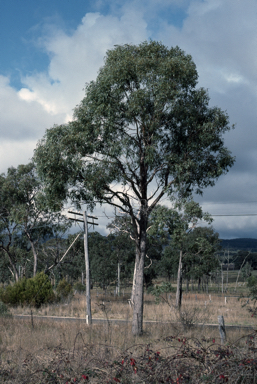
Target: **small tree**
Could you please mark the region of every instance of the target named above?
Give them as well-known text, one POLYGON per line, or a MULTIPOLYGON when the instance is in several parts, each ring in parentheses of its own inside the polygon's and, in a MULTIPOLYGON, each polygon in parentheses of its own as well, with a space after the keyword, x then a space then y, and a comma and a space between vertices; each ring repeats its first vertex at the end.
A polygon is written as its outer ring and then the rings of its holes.
POLYGON ((188 247, 188 243, 193 232, 196 228, 196 226, 200 220, 206 221, 209 224, 212 220, 208 213, 203 213, 200 205, 191 199, 185 200, 184 199, 175 201, 174 208, 168 208, 163 206, 159 206, 153 211, 152 215, 153 225, 150 231, 162 234, 167 229, 171 236, 171 247, 176 250, 179 254, 177 277, 176 306, 180 309, 182 297, 182 283, 183 259, 186 254, 197 255, 198 257, 202 254, 210 252, 210 244, 207 238, 201 237, 196 237, 193 243, 191 243, 191 247, 188 247))
POLYGON ((36 275, 38 267, 38 260, 39 244, 53 236, 59 231, 65 227, 65 231, 70 224, 65 217, 50 210, 45 203, 45 197, 42 190, 42 186, 36 173, 35 166, 32 162, 26 165, 20 165, 16 168, 12 167, 8 169, 7 174, 0 175, 0 249, 7 255, 12 272, 18 282, 19 276, 17 264, 21 258, 22 249, 26 250, 25 255, 31 250, 33 257, 33 276, 36 275))

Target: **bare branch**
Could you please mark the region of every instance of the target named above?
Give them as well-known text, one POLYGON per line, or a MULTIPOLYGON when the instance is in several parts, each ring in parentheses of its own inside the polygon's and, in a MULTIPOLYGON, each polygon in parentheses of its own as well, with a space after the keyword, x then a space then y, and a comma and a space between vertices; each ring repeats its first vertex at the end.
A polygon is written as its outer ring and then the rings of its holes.
POLYGON ((130 239, 134 241, 136 241, 136 239, 131 236, 130 232, 124 229, 119 228, 119 227, 112 223, 112 226, 116 228, 119 232, 121 232, 129 234, 130 239))
POLYGON ((146 253, 146 257, 150 260, 150 264, 146 267, 144 267, 144 269, 148 269, 152 264, 152 259, 150 259, 150 258, 146 253))
POLYGON ((148 209, 149 213, 151 212, 160 200, 165 194, 166 193, 166 189, 170 187, 172 185, 173 181, 173 180, 171 181, 165 186, 159 195, 155 200, 150 206, 148 209))

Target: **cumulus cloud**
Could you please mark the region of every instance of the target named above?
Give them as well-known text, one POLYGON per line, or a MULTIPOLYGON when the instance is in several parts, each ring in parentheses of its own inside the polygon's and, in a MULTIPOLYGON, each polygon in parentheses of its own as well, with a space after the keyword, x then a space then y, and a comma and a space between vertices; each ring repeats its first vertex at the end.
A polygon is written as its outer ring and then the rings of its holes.
POLYGON ((137 43, 147 38, 146 31, 146 25, 139 14, 134 10, 130 10, 119 18, 112 16, 104 16, 99 13, 87 13, 83 18, 76 30, 69 34, 62 30, 57 30, 49 27, 47 35, 40 39, 40 43, 43 47, 46 53, 51 59, 47 73, 39 73, 24 77, 22 80, 25 86, 19 93, 21 98, 28 101, 33 100, 42 106, 45 111, 53 115, 60 114, 66 114, 66 120, 70 119, 72 115, 72 110, 84 96, 83 88, 85 84, 96 78, 98 70, 103 64, 103 60, 107 49, 111 49, 116 44, 123 44, 128 42, 137 43))
POLYGON ((8 166, 17 165, 22 162, 28 162, 33 153, 31 146, 32 141, 35 148, 36 141, 42 137, 46 129, 54 125, 69 122, 72 118, 73 110, 83 97, 85 84, 96 78, 98 70, 103 64, 104 57, 107 50, 113 48, 114 44, 137 43, 147 38, 146 25, 141 14, 134 9, 129 9, 119 17, 109 15, 104 16, 99 13, 87 13, 82 19, 76 30, 68 32, 61 28, 48 23, 42 28, 42 33, 38 41, 38 49, 43 50, 50 60, 49 67, 43 72, 35 72, 30 75, 23 76, 21 79, 23 86, 20 90, 12 89, 8 78, 0 75, 0 121, 1 149, 1 172, 5 172, 8 166), (13 142, 12 147, 9 141, 13 142))
MULTIPOLYGON (((104 54, 116 44, 138 43, 150 38, 161 41, 168 46, 178 45, 193 57, 199 74, 199 85, 208 88, 211 99, 209 104, 218 106, 227 111, 231 122, 236 124, 235 130, 225 135, 225 143, 237 158, 236 164, 227 175, 220 177, 215 187, 207 189, 200 201, 207 204, 208 211, 213 212, 212 202, 253 201, 257 185, 256 179, 257 157, 257 136, 256 132, 257 118, 257 31, 256 24, 257 4, 255 0, 158 0, 126 1, 114 0, 110 2, 109 14, 101 14, 105 1, 98 1, 98 12, 86 13, 76 29, 68 31, 62 27, 49 22, 45 23, 37 40, 38 49, 42 50, 49 59, 49 65, 44 71, 22 76, 23 88, 18 90, 11 87, 8 78, 0 75, 0 99, 1 171, 4 172, 10 164, 16 166, 30 158, 37 140, 41 138, 46 128, 68 121, 72 118, 73 109, 84 96, 83 88, 86 83, 95 79, 99 68, 103 63, 104 54), (171 17, 172 10, 183 11, 184 18, 178 26, 171 17)), ((232 222, 229 218, 215 219, 215 226, 224 232, 222 236, 236 234, 251 230, 256 225, 256 221, 242 218, 232 222)), ((232 209, 237 210, 236 204, 232 209)))
MULTIPOLYGON (((16 141, 31 138, 38 138, 51 123, 51 119, 48 113, 47 114, 38 102, 27 96, 25 97, 10 86, 8 78, 0 75, 0 134, 1 140, 7 139, 16 141)), ((64 116, 56 115, 57 122, 63 119, 64 116)))
MULTIPOLYGON (((204 1, 192 1, 187 11, 187 16, 181 29, 165 23, 159 35, 167 45, 178 45, 193 57, 199 74, 199 85, 208 88, 211 99, 209 104, 218 106, 229 113, 231 123, 236 123, 236 129, 226 135, 226 143, 233 153, 239 157, 235 166, 229 173, 226 180, 235 172, 242 172, 243 161, 245 170, 256 168, 257 164, 256 148, 257 102, 257 58, 256 54, 257 48, 257 32, 256 25, 257 3, 251 0, 239 1, 229 0, 225 1, 217 0, 206 0, 204 1)), ((241 189, 246 196, 246 189, 241 189)))

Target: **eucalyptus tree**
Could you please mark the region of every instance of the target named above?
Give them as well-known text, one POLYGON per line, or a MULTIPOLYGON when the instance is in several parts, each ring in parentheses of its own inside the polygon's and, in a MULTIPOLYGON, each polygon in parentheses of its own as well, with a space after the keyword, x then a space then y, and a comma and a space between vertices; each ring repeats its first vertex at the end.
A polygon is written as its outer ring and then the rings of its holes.
POLYGON ((0 176, 0 250, 3 250, 2 255, 6 255, 13 275, 17 281, 19 277, 18 269, 17 265, 28 262, 27 261, 29 251, 33 256, 33 275, 36 275, 38 263, 38 259, 39 243, 52 236, 64 226, 66 227, 70 224, 58 213, 53 212, 45 205, 45 200, 40 181, 35 170, 35 164, 31 163, 24 165, 20 165, 16 168, 12 167, 8 168, 7 173, 0 176))
POLYGON ((223 134, 230 129, 228 115, 217 107, 208 107, 209 99, 207 91, 202 88, 196 89, 198 74, 191 56, 186 54, 179 47, 169 48, 158 42, 152 41, 135 45, 117 45, 114 49, 107 51, 104 64, 100 69, 96 80, 86 85, 84 98, 75 110, 73 121, 47 130, 42 140, 38 143, 34 156, 39 174, 44 181, 46 194, 52 206, 58 209, 69 199, 79 206, 83 203, 92 209, 97 202, 109 204, 131 217, 133 232, 132 237, 136 244, 135 261, 135 293, 133 307, 132 334, 139 335, 143 330, 143 295, 144 267, 146 251, 146 236, 149 215, 156 205, 166 195, 172 195, 176 190, 182 195, 194 191, 201 193, 204 187, 212 186, 220 175, 227 172, 235 161, 223 143, 223 134))
MULTIPOLYGON (((193 243, 192 240, 192 235, 200 221, 204 221, 209 224, 211 223, 212 219, 209 214, 203 212, 201 206, 190 198, 187 199, 184 198, 178 199, 173 203, 173 208, 169 208, 165 206, 157 206, 152 213, 152 220, 153 224, 150 230, 153 233, 159 233, 161 236, 164 231, 168 231, 171 236, 171 242, 172 256, 174 256, 174 251, 179 253, 178 263, 176 301, 176 305, 179 310, 181 306, 182 296, 182 283, 183 263, 185 256, 190 254, 194 256, 210 252, 210 242, 208 238, 209 237, 199 236, 199 227, 198 230, 198 237, 193 237, 193 243)), ((200 263, 196 263, 198 268, 200 263)))
MULTIPOLYGON (((195 228, 191 232, 189 229, 182 246, 182 251, 183 255, 182 262, 182 275, 187 281, 187 285, 190 279, 198 279, 199 283, 205 275, 207 283, 205 287, 208 287, 208 278, 212 273, 218 269, 220 265, 219 258, 217 257, 217 253, 220 249, 220 242, 218 233, 211 227, 202 227, 200 226, 195 228)), ((162 260, 161 258, 159 269, 161 273, 169 277, 173 274, 177 274, 180 257, 180 251, 174 239, 171 238, 170 244, 164 249, 162 260)))

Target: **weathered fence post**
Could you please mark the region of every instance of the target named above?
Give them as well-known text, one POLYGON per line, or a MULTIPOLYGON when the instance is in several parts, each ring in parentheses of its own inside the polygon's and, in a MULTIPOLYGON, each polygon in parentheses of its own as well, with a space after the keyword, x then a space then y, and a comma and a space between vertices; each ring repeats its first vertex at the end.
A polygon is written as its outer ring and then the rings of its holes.
POLYGON ((219 330, 221 341, 222 346, 225 343, 226 339, 226 333, 224 319, 223 315, 219 316, 218 317, 219 330))

